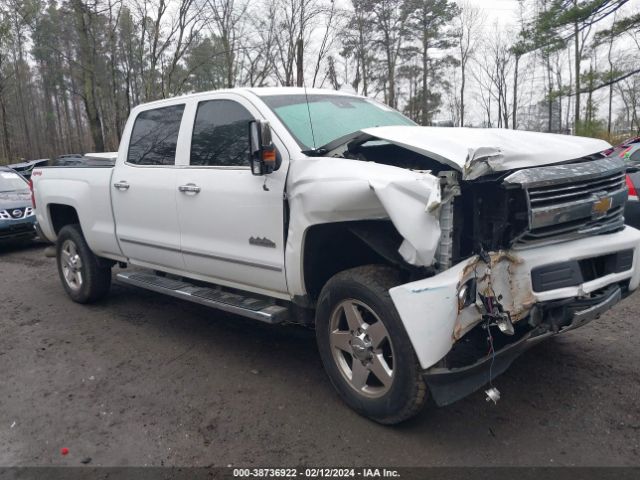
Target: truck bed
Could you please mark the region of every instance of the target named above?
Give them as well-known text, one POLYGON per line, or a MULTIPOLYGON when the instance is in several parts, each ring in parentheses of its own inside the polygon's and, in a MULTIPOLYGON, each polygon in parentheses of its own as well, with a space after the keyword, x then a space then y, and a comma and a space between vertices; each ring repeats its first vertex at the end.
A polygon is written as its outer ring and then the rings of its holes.
POLYGON ((50 211, 60 205, 70 206, 75 209, 85 237, 90 247, 97 255, 117 259, 121 258, 121 252, 115 236, 115 226, 111 203, 111 187, 114 166, 104 165, 78 165, 80 166, 38 167, 34 169, 32 176, 36 206, 36 216, 43 234, 53 243, 56 239, 59 228, 51 222, 50 211), (50 212, 42 211, 46 207, 50 212))

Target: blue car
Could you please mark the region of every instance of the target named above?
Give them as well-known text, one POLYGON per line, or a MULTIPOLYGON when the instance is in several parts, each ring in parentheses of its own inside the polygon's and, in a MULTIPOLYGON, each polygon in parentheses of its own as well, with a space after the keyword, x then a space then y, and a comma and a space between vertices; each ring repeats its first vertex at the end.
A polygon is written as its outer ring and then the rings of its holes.
POLYGON ((0 167, 0 243, 29 240, 36 236, 36 218, 34 210, 32 206, 30 188, 26 180, 12 169, 5 167, 0 167))

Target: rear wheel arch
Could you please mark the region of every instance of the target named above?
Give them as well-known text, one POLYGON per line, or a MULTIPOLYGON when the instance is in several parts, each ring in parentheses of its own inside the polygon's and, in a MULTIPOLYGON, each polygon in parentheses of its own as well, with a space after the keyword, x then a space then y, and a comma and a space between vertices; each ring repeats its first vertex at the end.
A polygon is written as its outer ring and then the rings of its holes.
POLYGON ((79 216, 75 207, 69 205, 53 203, 47 205, 47 208, 52 228, 56 236, 59 234, 63 227, 70 225, 80 224, 79 216))

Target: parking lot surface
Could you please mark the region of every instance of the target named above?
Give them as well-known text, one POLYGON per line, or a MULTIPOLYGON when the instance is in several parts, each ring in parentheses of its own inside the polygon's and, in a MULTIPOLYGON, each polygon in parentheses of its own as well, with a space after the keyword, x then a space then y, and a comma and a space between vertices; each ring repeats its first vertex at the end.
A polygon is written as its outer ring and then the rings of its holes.
POLYGON ((639 465, 640 453, 640 293, 626 299, 605 316, 583 328, 543 343, 524 354, 494 383, 503 396, 497 405, 487 402, 482 391, 446 408, 427 407, 418 417, 396 427, 383 427, 355 414, 340 401, 323 372, 312 330, 291 326, 268 326, 134 288, 114 285, 107 301, 85 307, 68 300, 58 279, 54 259, 43 257, 44 245, 34 244, 22 247, 0 247, 0 465, 80 465, 83 460, 93 465, 264 466, 340 465, 344 466, 589 465, 639 465), (68 447, 69 453, 62 457, 59 449, 68 447))

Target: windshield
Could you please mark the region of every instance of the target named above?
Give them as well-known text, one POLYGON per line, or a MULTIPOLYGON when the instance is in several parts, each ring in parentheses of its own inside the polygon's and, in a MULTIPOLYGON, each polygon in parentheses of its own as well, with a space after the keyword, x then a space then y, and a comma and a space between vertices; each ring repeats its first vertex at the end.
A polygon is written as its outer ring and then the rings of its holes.
POLYGON ((332 141, 362 129, 371 127, 397 125, 417 125, 400 113, 383 104, 364 98, 336 95, 312 94, 307 97, 303 95, 278 95, 262 97, 263 101, 270 107, 294 137, 303 150, 315 148, 326 145, 332 141), (313 132, 308 118, 311 117, 313 132))
POLYGON ((0 192, 13 191, 20 190, 24 190, 28 189, 28 185, 24 179, 16 173, 8 171, 0 171, 0 192))

